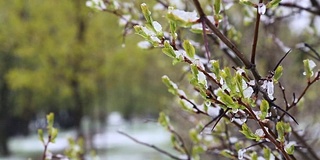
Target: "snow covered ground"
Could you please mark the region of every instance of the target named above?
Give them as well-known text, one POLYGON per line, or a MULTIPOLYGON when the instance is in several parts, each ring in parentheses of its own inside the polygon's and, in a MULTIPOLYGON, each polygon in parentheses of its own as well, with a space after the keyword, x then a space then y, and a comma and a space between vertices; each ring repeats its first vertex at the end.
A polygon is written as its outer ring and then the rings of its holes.
MULTIPOLYGON (((143 123, 145 122, 133 123, 126 123, 116 114, 110 116, 108 127, 103 133, 95 135, 93 139, 93 143, 98 150, 98 154, 100 159, 115 160, 119 160, 128 159, 132 160, 151 159, 157 160, 158 159, 165 159, 167 158, 150 148, 141 145, 134 142, 128 138, 118 133, 117 131, 122 131, 126 133, 140 141, 155 145, 165 149, 172 152, 172 149, 169 147, 170 143, 170 135, 160 126, 155 122, 143 123)), ((10 140, 9 146, 14 156, 6 157, 0 157, 0 160, 25 160, 31 157, 38 157, 42 154, 43 146, 38 139, 38 135, 34 134, 26 137, 15 137, 10 140)), ((58 151, 61 151, 69 145, 67 141, 68 137, 75 137, 76 133, 75 131, 60 131, 57 138, 56 143, 49 145, 49 150, 54 153, 58 151)))

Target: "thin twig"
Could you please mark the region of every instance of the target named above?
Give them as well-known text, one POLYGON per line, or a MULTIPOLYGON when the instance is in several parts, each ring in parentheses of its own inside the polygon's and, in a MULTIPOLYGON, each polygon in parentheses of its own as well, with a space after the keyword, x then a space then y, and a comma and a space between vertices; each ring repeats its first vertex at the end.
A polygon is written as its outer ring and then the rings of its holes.
POLYGON ((260 145, 269 141, 264 140, 262 141, 261 141, 257 143, 251 145, 245 148, 246 149, 248 149, 255 146, 260 145))
POLYGON ((320 61, 320 54, 312 47, 308 44, 306 43, 304 43, 305 47, 309 48, 311 51, 315 53, 316 57, 314 55, 313 58, 314 58, 319 61, 320 61))
POLYGON ((300 10, 306 11, 315 15, 320 16, 320 10, 313 10, 310 8, 308 8, 298 5, 297 4, 288 2, 289 3, 280 3, 279 6, 287 7, 292 8, 296 8, 300 10))
POLYGON ((220 113, 217 117, 214 118, 205 125, 200 131, 200 133, 207 127, 212 123, 217 120, 217 121, 213 126, 211 130, 212 131, 213 131, 217 124, 221 119, 221 118, 225 116, 225 114, 230 110, 229 107, 226 111, 222 110, 221 108, 220 113))
POLYGON ((156 0, 156 2, 161 3, 159 4, 163 5, 164 8, 168 8, 169 6, 169 5, 165 3, 160 0, 156 0))
POLYGON ((196 104, 195 104, 190 100, 183 95, 179 95, 179 98, 183 100, 185 100, 190 103, 193 107, 193 108, 195 111, 195 113, 200 114, 200 113, 205 115, 209 115, 208 114, 202 111, 198 108, 196 104))
POLYGON ((225 113, 226 112, 222 112, 222 113, 218 115, 218 116, 214 118, 205 125, 200 131, 200 133, 203 132, 204 129, 206 128, 215 121, 222 115, 222 117, 225 113))
POLYGON ((191 158, 191 156, 186 146, 185 147, 185 143, 182 137, 174 130, 172 129, 174 128, 168 128, 169 132, 170 132, 175 135, 178 140, 180 143, 180 148, 181 146, 184 152, 187 156, 188 158, 186 159, 190 160, 191 158))
POLYGON ((223 116, 228 110, 227 110, 222 113, 224 114, 219 115, 217 121, 216 122, 212 127, 211 131, 213 131, 216 126, 223 116))
MULTIPOLYGON (((257 6, 256 15, 256 20, 254 33, 254 37, 252 45, 251 58, 251 64, 255 64, 255 60, 256 52, 258 37, 259 32, 260 16, 261 16, 259 12, 259 8, 257 6)), ((259 3, 262 3, 262 0, 260 0, 259 3)))
POLYGON ((203 19, 200 17, 201 23, 202 23, 203 37, 204 44, 206 52, 206 57, 207 55, 206 59, 207 57, 208 61, 209 62, 211 58, 211 54, 209 49, 209 45, 206 32, 206 25, 203 19))
POLYGON ((280 60, 276 65, 274 69, 273 70, 274 72, 285 58, 292 50, 290 48, 290 50, 286 52, 286 53, 280 60))
POLYGON ((272 106, 281 111, 285 114, 289 116, 297 125, 298 123, 294 117, 289 113, 285 110, 283 109, 279 106, 274 103, 273 100, 271 100, 266 92, 260 87, 259 90, 260 93, 262 93, 264 99, 268 101, 269 105, 272 106))
POLYGON ((228 147, 231 152, 232 150, 232 143, 230 139, 229 131, 228 124, 224 123, 225 129, 225 133, 228 144, 228 147))
POLYGON ((48 150, 49 143, 51 142, 51 137, 52 139, 51 135, 48 135, 48 139, 47 142, 43 142, 44 146, 44 152, 43 150, 42 160, 45 160, 46 158, 46 157, 48 150))
POLYGON ((284 101, 285 102, 286 110, 289 108, 289 104, 287 98, 286 99, 285 89, 279 81, 279 86, 282 92, 284 101))
POLYGON ((155 150, 173 159, 178 160, 186 160, 178 157, 177 157, 170 153, 162 149, 157 147, 157 146, 143 142, 142 142, 131 136, 126 133, 125 133, 121 131, 117 131, 118 133, 123 135, 127 137, 133 141, 139 144, 146 146, 155 150))
MULTIPOLYGON (((212 77, 212 75, 211 75, 206 71, 204 69, 197 65, 197 69, 202 72, 202 73, 206 75, 206 77, 214 83, 217 84, 221 89, 222 86, 217 80, 212 77)), ((184 57, 184 62, 188 63, 189 64, 193 64, 193 62, 189 59, 186 57, 184 57)))
POLYGON ((320 10, 320 5, 318 1, 319 0, 310 0, 312 6, 313 6, 320 10))
POLYGON ((290 108, 294 106, 298 103, 299 103, 299 102, 303 97, 306 93, 307 91, 311 86, 313 84, 319 80, 320 78, 320 72, 319 70, 316 74, 318 75, 311 81, 308 81, 308 84, 301 94, 297 100, 294 99, 294 100, 290 106, 290 108))

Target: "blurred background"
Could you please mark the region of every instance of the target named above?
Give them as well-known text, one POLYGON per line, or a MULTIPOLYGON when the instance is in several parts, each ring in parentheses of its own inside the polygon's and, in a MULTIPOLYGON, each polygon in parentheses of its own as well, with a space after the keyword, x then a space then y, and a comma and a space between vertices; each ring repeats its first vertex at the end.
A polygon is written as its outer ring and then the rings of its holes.
MULTIPOLYGON (((130 159, 143 159, 164 159, 164 157, 151 149, 136 144, 127 138, 118 134, 117 130, 125 131, 140 140, 168 148, 170 141, 170 136, 156 122, 159 111, 164 110, 170 111, 173 116, 181 112, 174 101, 175 97, 171 96, 161 81, 161 75, 167 75, 174 81, 179 81, 183 74, 181 65, 172 67, 171 60, 157 50, 142 50, 137 47, 137 39, 143 40, 135 34, 123 37, 123 28, 119 27, 117 17, 101 12, 95 12, 85 6, 85 0, 1 0, 0 5, 0 153, 1 159, 39 159, 43 151, 43 147, 37 136, 37 129, 46 127, 46 114, 53 112, 55 116, 55 126, 60 129, 57 142, 49 146, 49 150, 55 153, 61 153, 68 145, 68 137, 75 138, 79 136, 86 136, 86 148, 95 149, 102 159, 123 159, 130 154, 130 159)), ((275 22, 272 27, 266 25, 262 26, 266 31, 261 31, 263 40, 259 41, 259 51, 260 70, 272 69, 276 63, 275 58, 280 59, 284 53, 278 45, 274 44, 267 31, 275 34, 289 46, 294 46, 302 41, 310 44, 319 51, 319 28, 315 27, 319 20, 311 21, 313 17, 308 16, 298 20, 296 16, 286 21, 275 22), (297 24, 289 23, 293 18, 297 24)), ((302 58, 309 57, 298 50, 294 50, 292 54, 282 64, 286 70, 283 79, 293 76, 298 77, 293 81, 286 83, 286 90, 298 93, 305 85, 296 85, 302 81, 302 58)), ((301 123, 302 127, 318 125, 319 118, 313 118, 319 110, 319 105, 317 89, 313 89, 306 97, 306 105, 313 107, 293 110, 299 122, 303 119, 298 116, 308 113, 311 117, 304 117, 305 123, 301 123)), ((251 43, 252 25, 243 25, 242 18, 236 15, 229 19, 242 31, 243 37, 239 39, 239 47, 246 52, 250 50, 251 43)), ((222 59, 223 63, 229 63, 230 60, 221 58, 223 54, 220 50, 215 52, 214 58, 222 59)), ((175 123, 187 125, 183 116, 174 117, 175 123)), ((235 6, 229 13, 239 13, 239 7, 235 6)), ((319 83, 313 86, 319 88, 319 83)), ((182 85, 188 81, 181 81, 182 85)), ((218 46, 212 48, 218 50, 218 46)))
MULTIPOLYGON (((144 122, 134 123, 136 117, 140 117, 139 122, 149 118, 155 127, 159 128, 156 123, 158 114, 172 99, 161 81, 161 75, 168 74, 174 76, 172 68, 167 68, 171 63, 164 55, 158 52, 141 50, 137 46, 137 35, 131 35, 123 39, 123 28, 119 27, 118 19, 111 14, 96 12, 85 6, 85 0, 14 0, 2 0, 0 4, 0 129, 0 156, 17 156, 25 159, 29 157, 37 160, 42 153, 43 147, 37 137, 37 129, 46 127, 45 115, 51 112, 55 113, 56 127, 60 130, 58 138, 64 139, 63 143, 57 143, 56 151, 62 151, 67 144, 67 136, 76 137, 81 134, 94 139, 96 134, 102 136, 108 128, 106 124, 116 124, 132 130, 145 131, 138 124, 145 124, 144 122), (115 116, 108 118, 109 113, 114 113, 115 116)), ((95 143, 100 143, 103 149, 113 144, 101 143, 109 139, 103 139, 95 143)), ((121 127, 110 129, 110 134, 118 136, 115 132, 121 127)), ((131 141, 126 139, 125 145, 131 141)), ((114 141, 119 139, 109 138, 114 141)), ((156 140, 162 142, 161 138, 156 140)))

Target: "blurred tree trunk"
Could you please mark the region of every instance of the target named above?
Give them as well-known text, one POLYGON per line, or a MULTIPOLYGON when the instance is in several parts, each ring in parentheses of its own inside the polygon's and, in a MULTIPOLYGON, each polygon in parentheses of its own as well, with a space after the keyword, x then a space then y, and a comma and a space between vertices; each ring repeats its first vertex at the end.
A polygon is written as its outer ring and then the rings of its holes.
POLYGON ((4 82, 4 78, 0 76, 1 80, 0 81, 2 82, 0 94, 0 134, 0 155, 4 155, 6 156, 10 154, 10 152, 8 146, 8 142, 9 134, 8 135, 9 128, 7 127, 15 127, 13 126, 9 126, 8 123, 9 123, 8 121, 10 114, 8 114, 9 107, 8 103, 9 93, 8 85, 4 82))
POLYGON ((81 87, 80 82, 78 78, 78 73, 82 72, 81 71, 82 66, 81 65, 83 58, 82 54, 84 54, 82 48, 85 44, 85 34, 87 27, 86 29, 85 15, 83 12, 83 4, 86 2, 82 0, 75 0, 75 10, 77 17, 76 16, 77 33, 75 39, 76 37, 76 47, 74 50, 74 56, 72 56, 73 60, 72 60, 73 76, 71 82, 71 88, 72 88, 75 107, 76 119, 78 124, 77 125, 79 129, 78 130, 79 135, 83 135, 82 131, 81 130, 81 118, 83 117, 84 113, 84 102, 85 97, 82 96, 81 91, 81 87))
POLYGON ((83 54, 87 54, 82 52, 84 52, 81 47, 85 46, 85 34, 87 29, 86 18, 85 19, 86 14, 84 11, 84 5, 82 5, 86 2, 83 0, 74 0, 76 17, 76 25, 77 29, 76 38, 75 43, 76 41, 74 52, 74 56, 70 56, 74 59, 72 59, 73 76, 71 82, 71 86, 73 94, 74 104, 75 117, 78 135, 78 138, 83 138, 84 140, 84 151, 82 155, 81 154, 81 159, 84 159, 84 155, 86 154, 87 150, 87 146, 86 142, 88 137, 86 137, 85 132, 82 127, 81 122, 84 115, 84 107, 86 107, 85 100, 86 97, 82 95, 81 90, 81 83, 78 76, 80 72, 81 74, 82 68, 82 64, 83 58, 83 54))
POLYGON ((73 94, 74 104, 74 112, 73 117, 75 121, 74 120, 76 129, 77 127, 77 131, 79 135, 80 136, 84 134, 82 134, 81 125, 81 120, 83 116, 84 113, 83 112, 84 105, 83 104, 80 92, 79 83, 77 80, 72 80, 70 85, 71 85, 72 90, 73 94))

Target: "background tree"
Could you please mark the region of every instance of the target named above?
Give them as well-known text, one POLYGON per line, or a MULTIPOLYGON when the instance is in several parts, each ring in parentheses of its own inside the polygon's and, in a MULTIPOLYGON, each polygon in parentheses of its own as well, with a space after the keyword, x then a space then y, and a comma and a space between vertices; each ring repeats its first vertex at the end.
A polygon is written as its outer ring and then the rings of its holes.
MULTIPOLYGON (((86 1, 80 0, 65 1, 61 0, 52 0, 44 1, 36 0, 26 1, 22 0, 14 1, 6 0, 0 2, 0 29, 0 62, 0 70, 1 74, 0 81, 1 98, 0 103, 1 116, 0 121, 1 126, 0 142, 2 146, 0 154, 10 154, 7 145, 8 138, 16 133, 28 134, 30 121, 36 122, 36 128, 44 126, 37 122, 37 116, 50 112, 55 112, 57 122, 61 128, 76 128, 80 135, 84 132, 81 128, 81 119, 86 116, 93 121, 104 120, 108 111, 122 111, 129 120, 134 115, 155 115, 159 110, 168 97, 164 88, 158 89, 159 84, 152 81, 159 81, 161 76, 166 69, 167 61, 160 61, 166 57, 160 54, 156 55, 150 51, 142 52, 138 50, 134 39, 127 37, 125 49, 120 45, 123 40, 122 29, 118 27, 118 20, 102 13, 95 12, 85 6, 86 1), (152 62, 152 67, 148 67, 147 61, 152 62), (144 93, 152 93, 146 97, 144 93), (125 97, 131 97, 130 101, 125 97)), ((91 132, 95 132, 96 128, 90 128, 91 132)))

